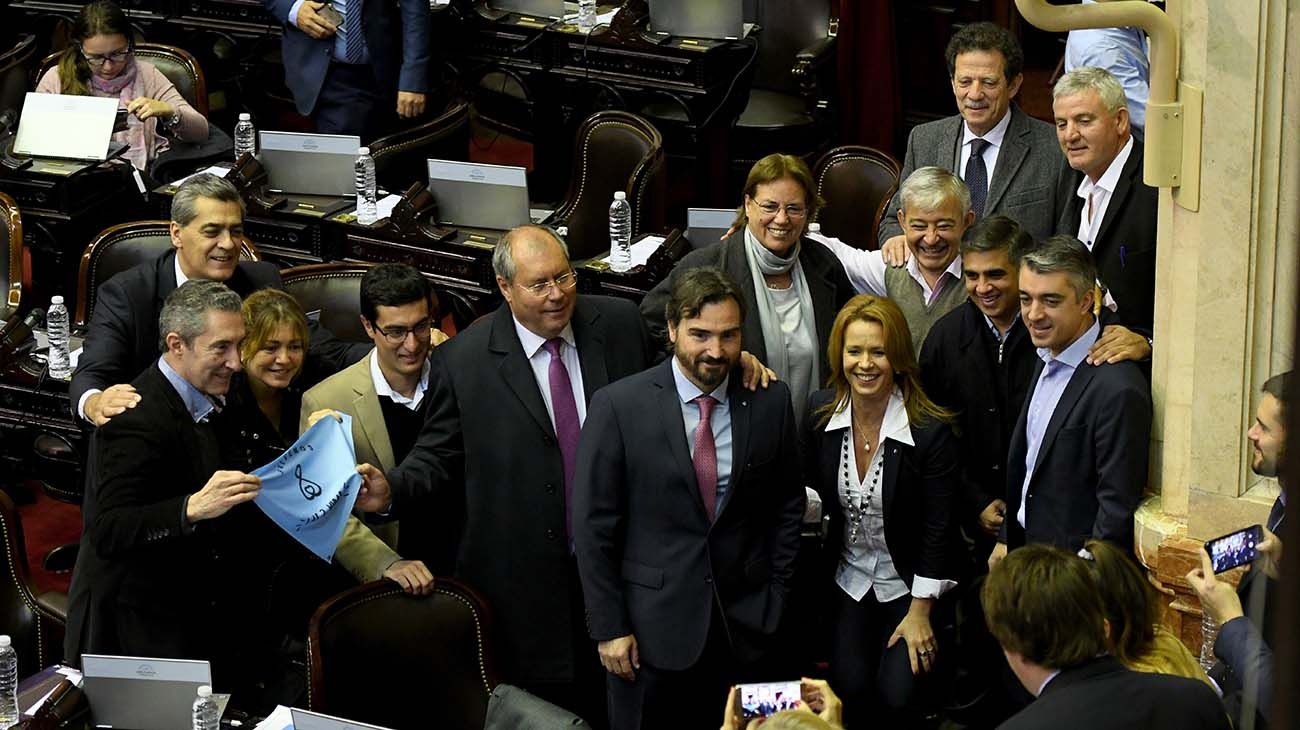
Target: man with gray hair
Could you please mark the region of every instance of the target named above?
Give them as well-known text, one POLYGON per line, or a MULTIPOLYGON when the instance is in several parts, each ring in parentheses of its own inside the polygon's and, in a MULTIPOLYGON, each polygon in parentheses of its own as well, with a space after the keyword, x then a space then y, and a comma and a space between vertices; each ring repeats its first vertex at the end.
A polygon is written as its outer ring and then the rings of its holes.
POLYGON ((890 297, 896 301, 906 316, 915 351, 919 353, 926 336, 933 324, 967 299, 959 250, 964 231, 975 221, 969 189, 957 175, 943 168, 932 166, 920 168, 910 174, 900 187, 897 217, 906 245, 906 264, 902 267, 887 266, 886 252, 856 249, 838 240, 816 235, 809 236, 824 244, 836 255, 857 292, 890 297))
POLYGON ((1123 86, 1110 72, 1094 67, 1080 67, 1062 76, 1053 89, 1053 106, 1058 140, 1071 170, 1063 170, 1056 197, 1062 206, 1055 231, 1079 238, 1093 255, 1102 282, 1113 300, 1121 324, 1108 325, 1088 355, 1090 364, 1149 358, 1154 311, 1156 239, 1158 191, 1142 181, 1143 145, 1130 131, 1131 122, 1123 86))
POLYGON ((82 652, 212 660, 217 685, 230 688, 245 675, 237 663, 248 636, 241 622, 257 620, 235 606, 248 579, 230 553, 248 538, 247 519, 261 480, 241 472, 219 470, 219 441, 211 420, 230 385, 232 375, 241 369, 239 346, 245 334, 240 297, 220 282, 193 280, 172 291, 161 306, 154 361, 130 383, 140 403, 115 416, 97 431, 90 459, 97 478, 83 505, 85 528, 74 574, 65 649, 67 661, 79 662, 82 652))
MULTIPOLYGON (((170 237, 173 248, 155 258, 112 276, 99 287, 80 358, 68 391, 76 414, 96 427, 140 403, 140 395, 129 383, 153 361, 159 337, 158 320, 161 304, 172 291, 192 278, 224 282, 241 297, 266 287, 283 288, 277 267, 270 263, 239 260, 243 229, 244 205, 236 189, 225 179, 204 173, 187 180, 176 192, 171 205, 170 237)), ((309 319, 311 338, 308 363, 309 379, 323 377, 365 356, 366 345, 342 343, 309 319)))
POLYGON ((1021 316, 1041 360, 1033 372, 1033 381, 1011 438, 1007 466, 1006 518, 989 561, 990 569, 1011 549, 1030 543, 1044 543, 1079 552, 1090 538, 1133 547, 1133 516, 1146 481, 1152 408, 1149 385, 1139 366, 1130 361, 1093 365, 1085 358, 1101 334, 1096 314, 1096 267, 1086 247, 1072 236, 1052 236, 1021 258, 1019 280, 1021 316))

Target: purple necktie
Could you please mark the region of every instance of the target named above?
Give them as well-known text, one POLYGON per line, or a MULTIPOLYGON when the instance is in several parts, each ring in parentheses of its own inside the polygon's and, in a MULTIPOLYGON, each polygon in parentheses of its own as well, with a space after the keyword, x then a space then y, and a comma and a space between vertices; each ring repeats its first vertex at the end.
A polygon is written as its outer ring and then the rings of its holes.
POLYGON ((710 521, 715 520, 718 476, 716 447, 711 426, 711 413, 718 401, 708 394, 691 399, 699 409, 700 418, 694 434, 693 463, 701 496, 710 521))
POLYGON ((570 377, 561 356, 562 338, 553 338, 545 342, 544 347, 551 356, 548 373, 549 386, 554 417, 554 425, 562 456, 564 475, 565 514, 566 534, 572 543, 571 502, 576 453, 580 430, 580 423, 570 377))

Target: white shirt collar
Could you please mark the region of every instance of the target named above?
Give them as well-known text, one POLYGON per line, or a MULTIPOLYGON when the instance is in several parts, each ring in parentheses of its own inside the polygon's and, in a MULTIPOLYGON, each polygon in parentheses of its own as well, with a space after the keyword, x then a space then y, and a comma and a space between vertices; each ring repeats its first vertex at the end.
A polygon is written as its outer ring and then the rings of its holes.
MULTIPOLYGON (((528 329, 512 313, 512 318, 518 338, 527 359, 531 360, 545 344, 547 340, 528 329)), ((576 349, 576 343, 571 324, 567 324, 559 335, 563 341, 576 349)))
MULTIPOLYGON (((880 431, 880 441, 889 438, 909 446, 915 445, 905 404, 900 388, 896 386, 888 402, 880 431)), ((839 409, 832 414, 825 427, 826 432, 852 427, 852 416, 848 399, 839 409)))
POLYGON ((962 146, 964 147, 970 144, 973 139, 981 138, 988 142, 994 148, 999 148, 1002 144, 1006 133, 1009 127, 1009 123, 1012 113, 1009 106, 1007 112, 999 122, 987 133, 981 137, 973 132, 967 123, 963 119, 963 133, 962 146))
POLYGON ((1121 174, 1134 146, 1134 140, 1131 133, 1128 140, 1095 184, 1085 173, 1080 183, 1076 193, 1080 197, 1086 200, 1097 187, 1104 190, 1109 194, 1113 194, 1116 188, 1121 174))
MULTIPOLYGON (((929 288, 919 267, 917 256, 910 253, 906 262, 905 267, 911 276, 928 289, 929 288)), ((948 274, 959 281, 963 278, 962 259, 959 253, 942 273, 948 274)))
POLYGON ((427 357, 423 363, 421 375, 412 397, 405 396, 393 390, 383 373, 379 364, 376 351, 372 349, 369 358, 370 373, 377 396, 390 398, 394 402, 414 410, 418 408, 427 388, 430 369, 430 364, 427 357))
POLYGON ((1052 681, 1060 674, 1060 670, 1054 670, 1046 677, 1040 686, 1037 693, 1035 693, 1035 697, 1040 696, 1048 684, 1052 681))
MULTIPOLYGON (((689 403, 705 392, 687 378, 681 370, 681 364, 674 355, 672 361, 672 369, 677 392, 683 404, 689 403)), ((727 403, 727 391, 729 383, 729 374, 716 389, 709 394, 720 404, 727 403)))
POLYGON ((174 259, 174 265, 177 289, 178 288, 189 280, 182 270, 179 257, 179 253, 178 251, 174 259))

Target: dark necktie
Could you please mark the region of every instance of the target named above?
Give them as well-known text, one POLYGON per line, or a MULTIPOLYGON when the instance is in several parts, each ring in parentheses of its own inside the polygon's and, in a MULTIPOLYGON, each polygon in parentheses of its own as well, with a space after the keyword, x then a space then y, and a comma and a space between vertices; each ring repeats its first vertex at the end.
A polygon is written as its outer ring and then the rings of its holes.
POLYGON ((970 192, 971 202, 971 209, 975 214, 976 218, 982 218, 988 191, 988 174, 982 152, 991 144, 984 139, 976 138, 970 141, 971 151, 965 169, 964 180, 970 192))
POLYGON ((554 425, 561 452, 564 472, 565 515, 566 533, 572 542, 571 507, 572 485, 580 427, 575 398, 568 371, 561 357, 561 348, 564 343, 559 337, 545 341, 544 347, 551 356, 548 372, 550 394, 554 417, 554 425))
POLYGON ((362 25, 362 12, 363 0, 348 0, 345 9, 343 28, 345 39, 345 61, 352 64, 362 63, 365 43, 364 32, 362 25))
POLYGON ((699 408, 699 420, 693 436, 694 441, 693 462, 699 488, 707 514, 711 521, 715 518, 718 477, 716 448, 711 425, 711 413, 718 400, 709 395, 701 395, 691 400, 699 408))

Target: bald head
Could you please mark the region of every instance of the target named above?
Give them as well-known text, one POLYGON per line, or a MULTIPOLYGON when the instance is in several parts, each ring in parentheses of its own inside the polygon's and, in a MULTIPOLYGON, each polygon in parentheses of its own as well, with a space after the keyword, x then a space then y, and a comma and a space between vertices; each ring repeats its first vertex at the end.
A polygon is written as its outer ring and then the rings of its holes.
POLYGON ((514 281, 518 266, 518 259, 522 249, 538 253, 545 253, 553 247, 558 247, 561 256, 568 262, 568 246, 548 227, 532 224, 526 224, 507 231, 499 240, 494 249, 492 261, 495 275, 509 282, 514 281))
POLYGON ((575 289, 576 277, 569 262, 567 248, 561 239, 544 226, 526 225, 510 230, 498 243, 494 251, 493 262, 497 284, 518 323, 543 339, 558 337, 569 324, 577 298, 575 289))

